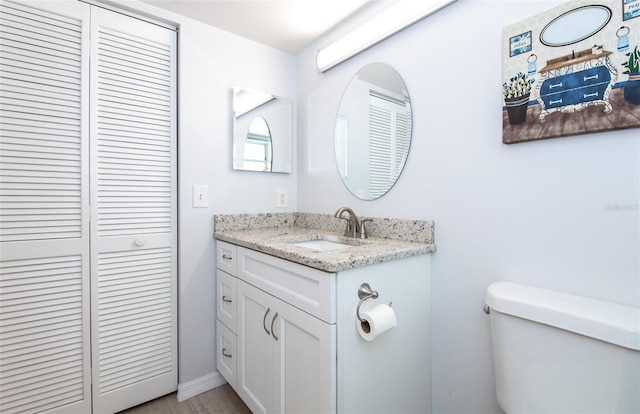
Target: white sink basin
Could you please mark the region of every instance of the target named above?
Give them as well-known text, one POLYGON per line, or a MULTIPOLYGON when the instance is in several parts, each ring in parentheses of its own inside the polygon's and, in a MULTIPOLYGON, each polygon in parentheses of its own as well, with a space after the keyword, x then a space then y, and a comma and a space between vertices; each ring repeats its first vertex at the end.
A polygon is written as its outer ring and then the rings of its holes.
POLYGON ((308 241, 304 241, 292 243, 292 245, 306 248, 319 251, 327 251, 343 249, 353 247, 352 245, 345 244, 324 240, 312 240, 308 241))

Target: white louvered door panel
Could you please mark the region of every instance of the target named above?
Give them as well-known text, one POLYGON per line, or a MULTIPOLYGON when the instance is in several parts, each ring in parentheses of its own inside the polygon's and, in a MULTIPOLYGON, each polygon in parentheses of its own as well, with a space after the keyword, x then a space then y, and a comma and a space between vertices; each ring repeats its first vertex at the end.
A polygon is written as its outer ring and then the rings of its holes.
POLYGON ((91 411, 89 319, 89 244, 88 145, 88 101, 82 91, 88 91, 89 6, 79 2, 21 2, 0 1, 0 412, 4 414, 41 412, 64 413, 85 413, 91 411))
POLYGON ((395 136, 394 163, 394 181, 398 178, 403 169, 410 146, 412 121, 410 111, 399 111, 395 113, 395 127, 396 131, 395 136))
POLYGON ((371 91, 369 99, 369 191, 371 196, 378 197, 386 193, 393 184, 403 169, 410 144, 411 136, 411 114, 407 112, 405 103, 401 100, 371 91))
POLYGON ((393 134, 392 112, 388 109, 373 100, 384 102, 377 98, 371 97, 369 112, 369 195, 374 198, 379 197, 386 193, 390 186, 390 183, 393 177, 393 134))
POLYGON ((91 236, 92 278, 92 325, 94 400, 94 412, 114 412, 177 390, 176 281, 176 123, 175 119, 176 35, 173 31, 94 7, 92 11, 92 77, 91 140, 91 197, 93 230, 91 236))

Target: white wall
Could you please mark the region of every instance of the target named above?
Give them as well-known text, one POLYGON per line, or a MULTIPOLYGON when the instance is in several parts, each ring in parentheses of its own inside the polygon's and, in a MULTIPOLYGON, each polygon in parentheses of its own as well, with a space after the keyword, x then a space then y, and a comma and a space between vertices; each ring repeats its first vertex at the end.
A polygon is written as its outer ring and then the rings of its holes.
POLYGON ((290 208, 277 211, 296 211, 296 174, 273 174, 232 170, 232 87, 239 86, 270 92, 279 96, 295 98, 297 86, 289 80, 295 77, 295 57, 192 21, 181 23, 179 38, 180 56, 179 180, 180 252, 179 256, 180 316, 180 384, 215 371, 214 349, 215 293, 215 257, 212 218, 215 213, 276 212, 276 189, 288 189, 290 208), (191 207, 193 183, 209 185, 209 208, 195 209, 191 207))
POLYGON ((435 220, 438 252, 433 255, 432 282, 433 411, 437 413, 500 413, 495 399, 488 318, 482 311, 485 288, 494 281, 511 280, 640 307, 640 210, 640 130, 633 129, 511 145, 502 145, 501 28, 563 3, 559 1, 520 1, 460 0, 449 7, 329 71, 318 75, 314 65, 316 49, 325 44, 322 40, 298 56, 298 211, 330 214, 345 204, 361 215, 435 220), (342 184, 333 156, 333 134, 334 120, 343 89, 361 66, 378 61, 388 63, 398 70, 407 84, 414 112, 414 133, 409 159, 397 185, 379 200, 365 202, 352 196, 342 184), (637 206, 627 210, 610 209, 615 204, 637 206))
MULTIPOLYGON (((180 16, 137 1, 121 0, 126 6, 179 24, 179 207, 179 382, 183 384, 215 372, 215 246, 213 238, 213 214, 296 211, 296 172, 295 159, 293 166, 294 174, 273 174, 232 170, 232 135, 233 115, 232 111, 233 87, 237 86, 269 92, 279 96, 296 99, 296 84, 290 80, 296 77, 296 57, 180 16), (209 186, 209 208, 192 208, 192 188, 194 184, 209 186), (288 209, 276 209, 276 189, 288 189, 288 209)), ((294 132, 296 114, 294 108, 294 132)))

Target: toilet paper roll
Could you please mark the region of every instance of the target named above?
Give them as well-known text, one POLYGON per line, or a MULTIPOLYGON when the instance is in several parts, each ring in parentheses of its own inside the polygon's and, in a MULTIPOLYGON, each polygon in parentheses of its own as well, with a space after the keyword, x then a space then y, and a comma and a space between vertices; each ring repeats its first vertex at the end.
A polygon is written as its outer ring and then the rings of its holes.
POLYGON ((366 322, 361 322, 356 316, 356 321, 357 329, 362 338, 368 341, 373 341, 380 335, 396 326, 397 324, 396 316, 394 310, 389 306, 385 304, 378 304, 367 310, 360 311, 360 315, 366 322))

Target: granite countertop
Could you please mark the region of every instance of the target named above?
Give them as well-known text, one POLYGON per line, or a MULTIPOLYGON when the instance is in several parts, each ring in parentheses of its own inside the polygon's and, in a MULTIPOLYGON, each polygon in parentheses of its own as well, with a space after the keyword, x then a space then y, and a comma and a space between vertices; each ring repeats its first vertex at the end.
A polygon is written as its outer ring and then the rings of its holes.
POLYGON ((407 221, 391 222, 387 219, 375 219, 370 223, 373 233, 372 237, 361 239, 344 237, 342 231, 335 231, 336 223, 344 227, 344 221, 321 215, 302 216, 296 215, 291 217, 268 215, 228 215, 224 217, 214 217, 214 238, 327 272, 334 272, 435 252, 437 247, 433 242, 433 222, 413 220, 407 226, 407 221), (293 243, 311 240, 322 240, 351 245, 351 247, 336 250, 322 251, 294 245, 293 243), (385 223, 391 228, 404 230, 388 234, 383 232, 385 223), (232 226, 226 220, 231 216, 244 222, 241 226, 237 220, 232 226), (270 226, 269 221, 274 221, 276 225, 270 226), (250 222, 261 224, 252 226, 250 222))

